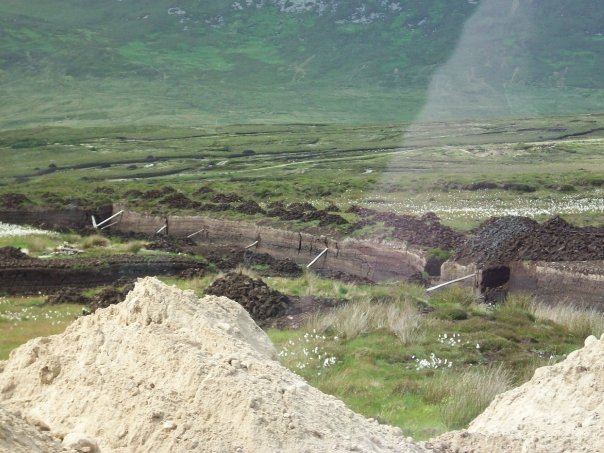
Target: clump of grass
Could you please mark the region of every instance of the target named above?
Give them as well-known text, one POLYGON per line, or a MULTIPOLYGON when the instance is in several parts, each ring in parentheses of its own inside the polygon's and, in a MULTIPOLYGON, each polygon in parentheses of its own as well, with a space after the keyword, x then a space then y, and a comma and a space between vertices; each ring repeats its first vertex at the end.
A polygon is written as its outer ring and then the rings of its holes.
POLYGON ((531 309, 532 313, 537 319, 548 320, 563 326, 571 332, 581 338, 585 338, 590 335, 594 335, 598 337, 604 333, 604 313, 598 311, 592 308, 584 308, 573 305, 549 305, 539 302, 533 302, 531 309))
POLYGON ((457 375, 444 374, 441 380, 433 381, 432 385, 447 386, 448 394, 440 408, 440 416, 447 429, 458 429, 465 426, 485 409, 497 395, 508 390, 512 387, 512 374, 500 364, 499 365, 482 368, 469 369, 457 375))
POLYGON ((96 234, 96 235, 89 236, 82 239, 80 244, 81 248, 85 249, 89 249, 97 247, 106 247, 110 245, 110 240, 105 237, 101 235, 96 234))
POLYGON ((327 313, 314 316, 309 322, 307 329, 323 333, 330 330, 347 339, 352 339, 364 334, 380 330, 384 330, 394 335, 404 344, 408 344, 418 339, 421 332, 421 318, 414 307, 410 304, 400 304, 380 302, 372 303, 366 299, 342 305, 327 313))
POLYGON ((434 292, 430 300, 430 304, 437 306, 441 305, 452 306, 461 306, 466 308, 476 304, 478 300, 470 288, 462 286, 449 286, 448 288, 434 292))
POLYGON ((139 252, 145 245, 146 243, 143 241, 132 241, 125 244, 124 251, 127 253, 135 254, 139 252))

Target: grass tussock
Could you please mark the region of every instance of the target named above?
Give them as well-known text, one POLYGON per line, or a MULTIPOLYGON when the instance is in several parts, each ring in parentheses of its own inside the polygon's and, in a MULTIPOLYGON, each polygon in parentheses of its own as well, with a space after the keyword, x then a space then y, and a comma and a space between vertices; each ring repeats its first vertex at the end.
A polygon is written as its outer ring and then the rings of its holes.
POLYGON ((81 239, 80 246, 84 249, 89 249, 99 247, 108 247, 111 243, 111 241, 102 235, 97 234, 86 237, 81 239))
POLYGON ((387 331, 394 335, 404 344, 408 344, 420 337, 422 319, 415 308, 410 304, 400 304, 381 302, 374 303, 364 300, 342 305, 325 314, 315 315, 309 322, 308 329, 323 333, 329 330, 346 339, 352 339, 364 334, 381 330, 387 331))
POLYGON ((538 302, 534 302, 531 307, 531 311, 537 319, 548 320, 565 327, 572 333, 581 338, 585 338, 591 335, 599 337, 604 333, 604 313, 598 311, 592 308, 584 308, 573 305, 557 305, 553 306, 538 302))
MULTIPOLYGON (((445 426, 450 429, 458 429, 465 426, 485 409, 497 395, 508 390, 512 387, 512 374, 500 363, 499 365, 473 369, 468 369, 457 375, 445 374, 441 380, 431 382, 432 386, 440 386, 441 393, 445 387, 448 395, 440 407, 440 416, 445 426)), ((438 393, 438 389, 433 389, 433 393, 438 393)))

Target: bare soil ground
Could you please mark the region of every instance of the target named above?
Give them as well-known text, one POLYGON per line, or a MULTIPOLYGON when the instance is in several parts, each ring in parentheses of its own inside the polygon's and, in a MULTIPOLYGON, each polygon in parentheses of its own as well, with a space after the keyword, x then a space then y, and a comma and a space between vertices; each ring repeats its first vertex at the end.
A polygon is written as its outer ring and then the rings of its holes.
POLYGON ((98 258, 75 257, 67 259, 41 259, 25 256, 15 249, 5 248, 2 252, 3 259, 0 260, 0 292, 7 294, 52 294, 60 290, 64 291, 68 288, 77 288, 81 289, 111 284, 128 279, 149 275, 178 275, 183 272, 193 269, 201 272, 208 267, 206 263, 186 256, 154 256, 122 255, 106 256, 98 258))
POLYGON ((241 304, 255 321, 260 324, 267 319, 273 318, 284 313, 290 303, 289 298, 285 295, 268 287, 262 280, 253 278, 241 273, 231 272, 215 280, 206 290, 206 294, 226 297, 241 304))

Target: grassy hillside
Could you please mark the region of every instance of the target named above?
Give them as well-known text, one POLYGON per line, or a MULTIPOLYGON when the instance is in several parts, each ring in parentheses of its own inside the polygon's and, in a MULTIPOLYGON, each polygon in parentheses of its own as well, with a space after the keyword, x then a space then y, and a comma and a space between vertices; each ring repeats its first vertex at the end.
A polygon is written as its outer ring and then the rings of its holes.
MULTIPOLYGON (((0 5, 0 128, 7 129, 36 124, 107 124, 116 122, 178 124, 304 121, 309 122, 377 122, 415 119, 435 87, 435 77, 449 82, 448 92, 455 92, 481 90, 490 98, 502 95, 511 100, 503 111, 497 109, 493 113, 515 115, 600 111, 604 102, 604 76, 598 65, 604 58, 604 13, 595 0, 508 1, 388 0, 320 1, 280 0, 204 1, 182 0, 178 2, 137 0, 102 2, 87 0, 28 1, 4 0, 0 5)), ((463 110, 459 115, 472 116, 472 112, 463 110)))
MULTIPOLYGON (((253 222, 265 218, 259 214, 249 215, 225 208, 218 212, 180 205, 173 206, 169 199, 144 197, 142 193, 170 186, 196 202, 208 203, 216 194, 198 191, 206 186, 223 193, 237 193, 264 206, 270 201, 294 202, 309 201, 322 208, 333 202, 345 210, 353 204, 401 214, 423 215, 427 211, 435 212, 448 225, 468 229, 492 216, 521 215, 544 220, 558 214, 579 225, 601 225, 604 220, 604 157, 601 151, 604 144, 604 114, 587 114, 575 116, 423 124, 343 125, 299 124, 186 127, 130 126, 95 128, 48 127, 0 132, 0 153, 5 163, 0 169, 0 208, 46 206, 94 206, 120 201, 129 203, 134 209, 158 212, 184 212, 226 216, 253 222), (28 197, 17 204, 15 194, 28 197)), ((390 230, 368 229, 355 232, 388 239, 390 230)), ((286 228, 306 228, 318 224, 297 225, 287 224, 286 228)))

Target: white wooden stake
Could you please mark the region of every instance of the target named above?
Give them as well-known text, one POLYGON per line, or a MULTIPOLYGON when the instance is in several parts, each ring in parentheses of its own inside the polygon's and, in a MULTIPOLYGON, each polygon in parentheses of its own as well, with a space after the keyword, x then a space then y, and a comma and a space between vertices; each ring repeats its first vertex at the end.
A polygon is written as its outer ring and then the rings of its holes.
POLYGON ((259 242, 260 241, 255 241, 255 242, 245 247, 245 249, 248 249, 258 244, 259 242))
POLYGON ((98 223, 97 224, 93 216, 93 224, 95 228, 97 228, 102 225, 121 214, 125 211, 121 210, 119 212, 102 221, 98 223))
POLYGON ((318 256, 309 263, 306 267, 309 268, 322 256, 328 251, 328 248, 325 248, 318 256))
POLYGON ((448 285, 457 282, 468 279, 477 275, 476 273, 470 275, 455 279, 435 286, 427 289, 426 288, 426 292, 430 292, 448 285))
POLYGON ((190 238, 204 231, 204 229, 200 229, 202 230, 199 230, 187 236, 187 238, 190 238))
POLYGON ((119 223, 119 221, 115 221, 117 222, 113 222, 107 225, 102 227, 101 230, 103 230, 119 223))
POLYGON ((167 228, 167 225, 165 225, 161 227, 156 233, 157 234, 161 233, 161 232, 167 228))

